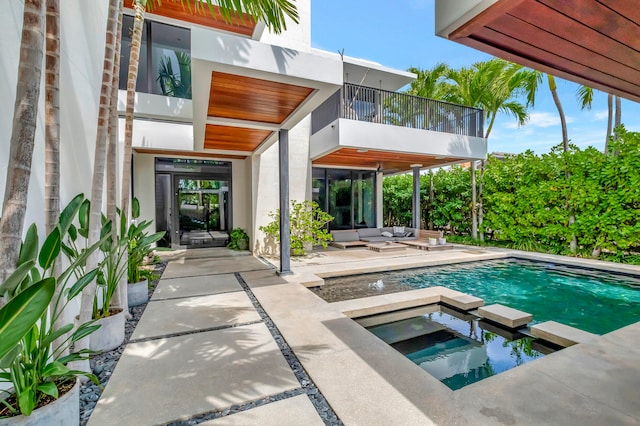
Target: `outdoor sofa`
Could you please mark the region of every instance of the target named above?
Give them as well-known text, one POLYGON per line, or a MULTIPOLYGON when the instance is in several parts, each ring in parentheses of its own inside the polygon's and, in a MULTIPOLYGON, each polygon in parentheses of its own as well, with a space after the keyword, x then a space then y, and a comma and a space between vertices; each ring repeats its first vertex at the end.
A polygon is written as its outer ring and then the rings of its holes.
POLYGON ((344 249, 357 246, 366 246, 373 243, 391 242, 395 242, 413 240, 417 239, 415 228, 403 227, 384 227, 382 228, 361 228, 353 230, 341 230, 331 231, 333 239, 332 246, 338 247, 344 249))

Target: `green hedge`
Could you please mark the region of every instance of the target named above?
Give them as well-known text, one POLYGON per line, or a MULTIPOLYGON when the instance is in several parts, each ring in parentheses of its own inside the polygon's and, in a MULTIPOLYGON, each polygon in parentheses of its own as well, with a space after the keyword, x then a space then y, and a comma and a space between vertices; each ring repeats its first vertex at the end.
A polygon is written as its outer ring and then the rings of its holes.
MULTIPOLYGON (((565 153, 560 145, 544 155, 537 155, 530 151, 498 160, 490 158, 486 165, 484 176, 477 179, 483 183, 484 220, 480 230, 484 232, 486 240, 515 248, 569 254, 569 242, 574 234, 578 243, 578 255, 597 255, 602 251, 602 259, 637 262, 638 258, 635 254, 640 248, 640 133, 628 132, 621 128, 618 141, 611 141, 607 155, 591 147, 583 149, 573 146, 565 153), (574 213, 576 222, 569 224, 570 211, 574 213)), ((421 176, 421 201, 423 226, 446 230, 450 235, 468 235, 470 227, 470 170, 455 166, 421 176), (433 182, 433 202, 428 201, 431 178, 433 182)), ((408 225, 411 220, 411 191, 412 179, 410 175, 399 175, 384 179, 384 207, 385 221, 388 225, 401 224, 408 225)))

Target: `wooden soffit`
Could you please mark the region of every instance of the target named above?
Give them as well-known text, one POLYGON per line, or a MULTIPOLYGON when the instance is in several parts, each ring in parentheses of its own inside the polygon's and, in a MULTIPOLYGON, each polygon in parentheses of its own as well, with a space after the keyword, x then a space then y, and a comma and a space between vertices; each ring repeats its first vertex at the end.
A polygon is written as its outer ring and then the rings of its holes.
POLYGON ((312 88, 299 86, 249 77, 213 71, 212 75, 210 91, 208 113, 210 117, 275 124, 280 124, 295 111, 306 98, 313 92, 312 88))
POLYGON ((380 168, 387 173, 394 173, 411 170, 411 165, 420 164, 424 168, 456 163, 464 160, 461 158, 437 158, 434 156, 408 153, 372 150, 363 151, 355 148, 342 148, 338 150, 312 161, 314 165, 319 165, 341 167, 357 167, 371 169, 376 169, 380 168))
POLYGON ((606 0, 591 1, 577 0, 500 0, 448 35, 450 39, 502 58, 560 77, 633 100, 640 101, 640 13, 640 7, 636 1, 606 0))
MULTIPOLYGON (((148 12, 156 15, 194 24, 200 25, 249 37, 253 35, 256 25, 256 23, 252 16, 244 14, 244 18, 239 17, 233 17, 231 24, 225 21, 220 13, 218 6, 213 6, 214 15, 206 4, 200 5, 196 8, 192 2, 190 10, 185 1, 185 4, 178 0, 164 0, 161 6, 147 7, 148 12)), ((124 5, 126 8, 133 9, 133 0, 124 0, 124 5)))
POLYGON ((245 155, 237 155, 201 152, 157 149, 134 148, 134 152, 141 154, 146 154, 162 156, 176 156, 187 157, 204 158, 227 159, 234 159, 243 160, 248 157, 245 155))
POLYGON ((204 148, 208 149, 238 151, 252 152, 271 135, 272 131, 239 127, 216 125, 206 125, 204 148))

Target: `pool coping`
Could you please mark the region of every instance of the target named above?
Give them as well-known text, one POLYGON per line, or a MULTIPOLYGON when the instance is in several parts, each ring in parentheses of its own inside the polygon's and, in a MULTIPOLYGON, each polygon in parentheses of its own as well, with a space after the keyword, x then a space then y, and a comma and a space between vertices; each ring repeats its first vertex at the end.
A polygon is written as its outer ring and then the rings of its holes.
MULTIPOLYGON (((349 275, 393 269, 450 264, 451 260, 427 252, 425 257, 412 256, 408 261, 400 257, 388 258, 373 265, 365 260, 298 266, 294 275, 286 277, 241 273, 323 394, 345 424, 413 424, 450 423, 465 424, 546 423, 569 424, 636 423, 640 421, 640 407, 634 400, 635 390, 633 384, 640 380, 640 368, 636 366, 640 353, 640 322, 544 357, 455 391, 450 389, 364 329, 349 317, 359 310, 377 306, 372 300, 356 302, 350 301, 327 303, 298 283, 300 276, 331 274, 349 275)), ((640 267, 572 259, 553 255, 530 254, 509 250, 489 250, 482 248, 482 255, 466 261, 496 259, 512 257, 591 267, 595 269, 640 275, 640 267)), ((403 299, 402 292, 378 296, 378 307, 385 303, 398 307, 417 303, 403 299)), ((423 301, 435 301, 439 297, 433 287, 422 293, 423 301)), ((461 250, 452 250, 446 255, 454 255, 461 250)))

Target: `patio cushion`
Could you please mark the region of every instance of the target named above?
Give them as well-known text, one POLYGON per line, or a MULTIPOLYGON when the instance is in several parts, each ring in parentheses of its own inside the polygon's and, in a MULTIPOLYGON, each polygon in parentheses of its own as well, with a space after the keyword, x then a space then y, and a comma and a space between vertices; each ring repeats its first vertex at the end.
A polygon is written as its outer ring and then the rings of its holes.
POLYGON ((361 228, 357 230, 360 239, 362 239, 372 237, 380 237, 381 235, 381 230, 378 228, 361 228))
POLYGON ((342 242, 357 241, 360 239, 358 234, 359 233, 354 230, 355 231, 345 231, 331 232, 333 239, 334 242, 342 242))
POLYGON ((392 237, 393 235, 392 233, 387 231, 383 231, 382 233, 381 231, 381 235, 385 237, 392 237))
POLYGON ((393 241, 396 239, 393 237, 388 237, 379 236, 375 237, 369 237, 361 238, 361 240, 367 242, 372 243, 376 243, 389 241, 393 241))

